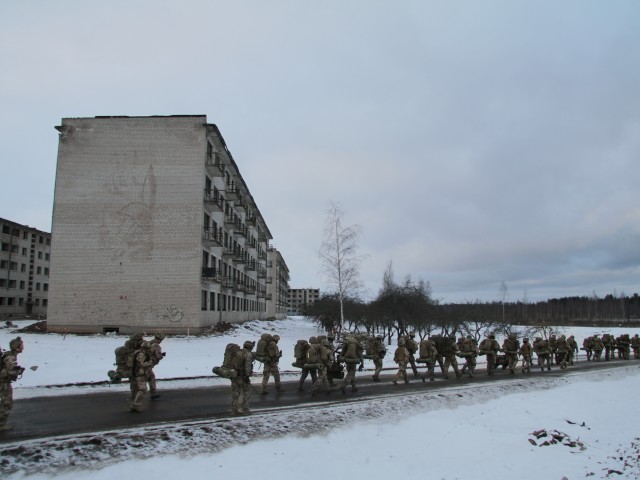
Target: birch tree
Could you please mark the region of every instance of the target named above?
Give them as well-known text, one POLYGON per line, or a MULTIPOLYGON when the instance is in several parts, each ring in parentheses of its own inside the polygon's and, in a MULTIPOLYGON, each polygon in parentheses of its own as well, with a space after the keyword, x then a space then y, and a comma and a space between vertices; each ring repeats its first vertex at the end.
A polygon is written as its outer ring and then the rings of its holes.
POLYGON ((357 297, 361 286, 359 268, 364 256, 358 254, 358 241, 361 235, 361 227, 358 225, 344 226, 344 212, 337 203, 331 201, 325 223, 324 236, 319 253, 327 283, 334 290, 338 297, 340 312, 340 321, 338 335, 339 340, 344 324, 344 303, 346 298, 350 296, 357 297))

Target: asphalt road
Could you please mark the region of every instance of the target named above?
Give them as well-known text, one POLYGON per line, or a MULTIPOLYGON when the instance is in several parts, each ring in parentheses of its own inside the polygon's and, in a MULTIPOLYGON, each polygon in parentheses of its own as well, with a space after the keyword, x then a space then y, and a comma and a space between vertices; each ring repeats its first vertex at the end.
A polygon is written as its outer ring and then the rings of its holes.
MULTIPOLYGON (((163 382, 159 382, 160 399, 153 400, 145 398, 142 413, 130 413, 128 407, 128 394, 121 392, 109 392, 34 398, 17 400, 9 420, 14 430, 0 433, 0 444, 10 443, 31 439, 114 430, 157 424, 229 417, 230 413, 230 385, 207 388, 177 389, 163 388, 163 382)), ((640 367, 640 361, 613 360, 606 362, 579 362, 565 370, 553 365, 551 371, 540 372, 539 368, 533 368, 530 374, 519 373, 512 375, 499 369, 494 375, 488 376, 482 367, 472 379, 467 376, 458 379, 450 372, 451 380, 444 380, 436 368, 436 381, 424 383, 410 374, 410 384, 394 386, 391 381, 394 374, 390 372, 381 376, 381 382, 372 382, 371 371, 359 372, 356 377, 358 391, 353 393, 349 387, 344 395, 337 388, 329 395, 320 394, 314 397, 310 395, 310 377, 306 382, 306 392, 297 392, 297 382, 283 382, 284 393, 275 394, 272 378, 269 385, 270 393, 264 397, 255 393, 260 390, 259 377, 253 380, 256 391, 252 394, 251 405, 254 416, 274 408, 290 407, 320 402, 370 398, 382 393, 421 392, 447 388, 456 385, 469 385, 550 376, 561 376, 573 372, 620 368, 635 365, 640 367)))

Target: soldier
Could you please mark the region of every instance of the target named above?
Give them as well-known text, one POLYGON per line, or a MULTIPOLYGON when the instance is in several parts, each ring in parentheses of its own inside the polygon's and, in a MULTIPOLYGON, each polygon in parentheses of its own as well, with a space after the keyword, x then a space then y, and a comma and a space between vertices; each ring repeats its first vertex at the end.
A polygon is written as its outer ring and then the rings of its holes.
POLYGON ((363 348, 355 337, 345 337, 345 343, 342 349, 341 355, 346 367, 346 374, 341 385, 340 389, 343 394, 346 393, 346 387, 351 384, 352 392, 357 392, 357 390, 355 379, 357 364, 363 365, 363 348))
POLYGON ((437 360, 439 354, 432 336, 427 339, 421 341, 419 348, 420 356, 420 360, 426 362, 427 371, 421 375, 423 383, 426 381, 426 376, 428 371, 430 381, 435 381, 434 375, 434 371, 437 360))
POLYGON ((325 348, 327 348, 331 359, 331 363, 329 366, 327 373, 327 379, 330 386, 334 386, 334 369, 336 366, 339 372, 342 366, 336 362, 335 356, 336 350, 334 343, 335 336, 331 335, 328 335, 325 344, 325 348))
POLYGON ((600 339, 598 335, 594 335, 592 339, 593 357, 595 361, 600 361, 603 349, 604 349, 604 344, 602 340, 603 339, 600 339))
POLYGON ((590 337, 586 337, 583 341, 583 349, 585 350, 587 358, 587 361, 591 361, 593 357, 593 338, 592 336, 590 337))
POLYGON ((556 346, 557 350, 556 352, 559 364, 561 369, 566 369, 568 361, 567 360, 569 355, 570 349, 569 344, 564 334, 560 337, 557 341, 556 346))
MULTIPOLYGON (((313 389, 313 385, 317 380, 317 368, 307 368, 303 366, 301 372, 301 376, 299 380, 299 385, 297 390, 300 392, 304 392, 304 383, 307 377, 307 376, 311 375, 312 387, 313 389)), ((317 337, 309 337, 309 344, 305 347, 308 349, 310 345, 314 345, 318 343, 317 337)), ((306 350, 304 353, 306 359, 306 350)))
POLYGON ((412 369, 414 374, 414 378, 418 378, 418 372, 416 364, 414 355, 417 351, 418 345, 415 340, 415 332, 412 331, 409 335, 405 340, 405 347, 407 351, 408 355, 408 361, 412 369))
POLYGON ((250 392, 250 377, 253 372, 253 357, 252 350, 255 346, 255 342, 249 341, 245 341, 242 349, 235 353, 234 366, 237 373, 236 377, 231 379, 232 392, 231 411, 232 415, 248 415, 251 413, 249 408, 250 392))
POLYGON ((522 373, 530 373, 530 369, 532 362, 532 357, 533 349, 530 343, 529 344, 529 339, 525 337, 521 346, 518 352, 522 357, 522 373))
POLYGON ((445 335, 443 345, 445 351, 441 352, 444 358, 443 373, 445 379, 449 379, 448 370, 451 365, 453 369, 457 378, 461 377, 458 367, 456 356, 457 352, 458 352, 455 340, 455 334, 450 334, 447 338, 445 335))
POLYGON ((551 371, 551 351, 547 340, 545 340, 540 337, 536 337, 535 342, 534 340, 533 348, 537 356, 537 361, 540 368, 544 373, 544 365, 546 362, 547 370, 551 371))
POLYGON ((619 358, 626 360, 630 360, 630 343, 631 343, 630 339, 629 334, 622 334, 617 339, 619 354, 619 358))
POLYGON ((130 379, 130 412, 136 413, 140 413, 140 409, 142 402, 147 390, 147 383, 149 379, 149 373, 152 367, 151 350, 151 344, 147 341, 143 341, 139 350, 135 354, 134 362, 132 370, 132 375, 130 379))
MULTIPOLYGON (((267 388, 267 384, 271 375, 273 376, 276 390, 279 393, 284 391, 281 385, 280 375, 278 363, 282 353, 278 346, 278 342, 280 339, 280 335, 273 335, 268 341, 265 351, 264 365, 263 370, 262 389, 261 394, 264 395, 268 394, 267 388)), ((325 382, 326 380, 326 371, 325 373, 325 382)))
POLYGON ((518 341, 515 333, 510 333, 507 338, 503 342, 502 348, 506 355, 508 367, 511 374, 515 374, 515 370, 517 366, 518 360, 518 352, 520 348, 520 342, 518 341))
POLYGON ((549 338, 548 341, 548 345, 551 353, 552 359, 553 357, 555 365, 559 364, 558 359, 556 354, 557 350, 557 341, 556 336, 552 334, 549 338))
POLYGON ((576 362, 579 349, 578 344, 575 339, 576 338, 572 335, 567 339, 569 346, 570 349, 569 354, 569 365, 572 366, 574 365, 574 357, 576 362))
POLYGON ((157 333, 150 342, 151 347, 150 352, 152 364, 149 369, 148 378, 150 397, 153 400, 159 398, 161 394, 157 394, 157 384, 155 375, 153 368, 163 359, 166 354, 162 350, 160 344, 165 337, 162 333, 157 333))
POLYGON ((604 346, 605 356, 605 361, 609 361, 610 359, 614 359, 615 355, 615 346, 616 342, 614 337, 606 332, 602 337, 602 341, 604 346))
POLYGON ((374 351, 373 354, 373 361, 375 368, 374 373, 372 377, 374 381, 378 382, 380 380, 379 376, 383 366, 383 359, 386 354, 386 348, 384 344, 384 337, 381 335, 377 335, 374 342, 373 347, 374 351))
POLYGON ((495 368, 495 366, 497 355, 500 350, 500 346, 496 340, 494 334, 489 334, 488 337, 483 340, 480 345, 480 355, 486 355, 487 363, 487 371, 488 375, 492 375, 495 368))
POLYGON ((630 345, 630 346, 633 350, 634 359, 640 359, 640 338, 638 334, 636 334, 631 338, 630 345))
POLYGON ((11 383, 19 378, 24 373, 24 368, 20 367, 17 362, 18 355, 24 351, 24 344, 21 337, 17 337, 9 342, 10 350, 2 354, 0 361, 0 431, 7 431, 12 429, 12 426, 6 423, 9 415, 13 407, 13 389, 11 383))
POLYGON ((405 342, 406 344, 405 338, 400 338, 398 341, 398 346, 394 354, 394 360, 398 365, 398 371, 392 383, 396 386, 399 379, 402 378, 405 384, 409 383, 407 375, 407 364, 409 361, 409 357, 410 355, 406 347, 405 342))
POLYGON ((459 355, 465 359, 465 363, 462 368, 461 371, 462 374, 467 373, 471 378, 475 372, 476 364, 476 358, 478 354, 478 348, 475 341, 471 335, 467 335, 466 339, 462 336, 459 349, 459 355))
POLYGON ((321 366, 318 370, 318 379, 312 386, 312 396, 316 395, 318 390, 322 388, 325 394, 329 394, 330 392, 327 374, 329 368, 333 362, 333 356, 330 342, 325 339, 318 348, 319 354, 319 361, 321 366))

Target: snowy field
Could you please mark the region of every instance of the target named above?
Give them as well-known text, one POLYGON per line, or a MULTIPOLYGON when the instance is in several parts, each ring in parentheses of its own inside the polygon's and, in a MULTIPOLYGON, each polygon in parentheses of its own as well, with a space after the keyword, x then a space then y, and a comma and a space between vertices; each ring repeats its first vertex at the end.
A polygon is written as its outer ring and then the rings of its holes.
MULTIPOLYGON (((325 479, 327 475, 350 478, 386 479, 408 476, 435 479, 513 479, 640 478, 640 430, 638 419, 638 397, 640 393, 640 361, 630 361, 628 367, 605 373, 568 372, 567 376, 530 381, 522 374, 480 386, 462 385, 432 394, 426 385, 423 394, 387 395, 372 401, 335 401, 320 406, 224 421, 159 426, 135 431, 136 436, 145 435, 142 444, 116 457, 88 457, 87 461, 59 459, 39 468, 28 468, 3 478, 124 479, 141 477, 170 478, 187 475, 192 479, 244 478, 258 474, 258 469, 283 480, 303 475, 305 479, 325 479), (187 438, 179 433, 191 429, 187 438)), ((28 369, 21 380, 15 383, 17 400, 31 396, 125 387, 104 385, 50 388, 51 385, 104 381, 113 361, 113 350, 124 342, 124 337, 41 334, 21 334, 26 346, 19 363, 28 369)), ((159 379, 191 377, 183 383, 206 386, 228 381, 213 377, 211 367, 221 363, 225 344, 258 338, 262 332, 279 333, 285 354, 280 364, 286 369, 293 361, 294 341, 321 333, 307 319, 297 317, 278 322, 252 322, 225 336, 167 338, 162 344, 167 356, 155 370, 159 379)), ((638 329, 617 329, 565 328, 563 333, 576 335, 577 342, 594 333, 638 333, 638 329)), ((16 334, 0 329, 0 344, 4 349, 16 334)), ((391 354, 385 358, 385 367, 393 367, 391 354)), ((300 372, 291 366, 291 379, 300 372)), ((178 380, 164 380, 173 387, 178 380)))

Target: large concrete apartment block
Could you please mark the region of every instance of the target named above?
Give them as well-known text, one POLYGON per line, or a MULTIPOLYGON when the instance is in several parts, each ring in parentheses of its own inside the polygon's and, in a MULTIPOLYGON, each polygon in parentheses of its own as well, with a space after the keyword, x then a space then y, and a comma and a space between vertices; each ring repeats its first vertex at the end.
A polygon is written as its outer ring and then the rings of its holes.
POLYGON ((60 133, 54 204, 48 322, 49 331, 90 332, 118 331, 122 333, 162 331, 168 333, 197 333, 220 321, 234 322, 267 317, 266 282, 257 276, 266 266, 266 253, 271 235, 217 127, 207 123, 204 115, 191 116, 66 118, 58 128, 60 133))
POLYGON ((292 316, 303 315, 307 307, 311 305, 320 299, 320 290, 315 288, 292 288, 288 290, 288 315, 292 316))
POLYGON ((31 227, 8 220, 0 218, 0 319, 28 318, 43 318, 47 315, 50 265, 50 251, 51 237, 50 233, 41 231, 31 227))

